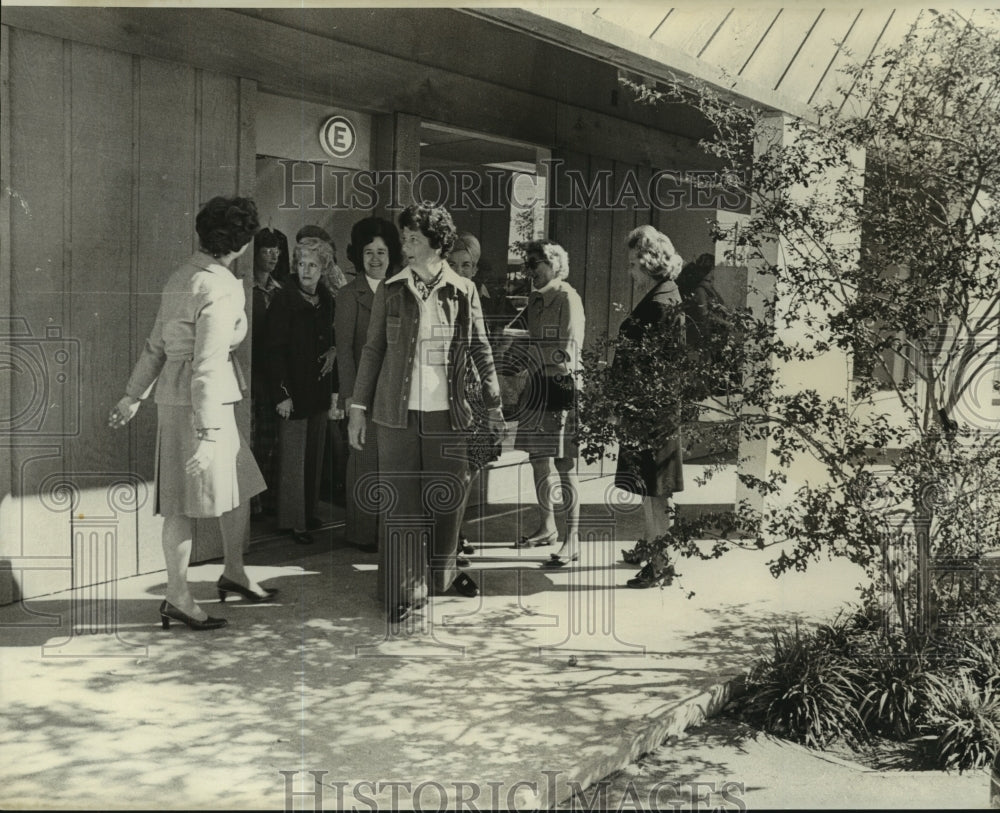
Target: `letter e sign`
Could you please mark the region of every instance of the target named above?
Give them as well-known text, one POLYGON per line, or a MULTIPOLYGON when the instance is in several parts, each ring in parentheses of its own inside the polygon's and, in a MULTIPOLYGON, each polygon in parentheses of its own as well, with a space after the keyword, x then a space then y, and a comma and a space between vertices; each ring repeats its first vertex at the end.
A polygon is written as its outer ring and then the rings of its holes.
POLYGON ((350 120, 341 115, 334 115, 327 119, 320 128, 319 138, 322 149, 332 158, 342 159, 351 155, 356 147, 357 139, 355 127, 350 120))

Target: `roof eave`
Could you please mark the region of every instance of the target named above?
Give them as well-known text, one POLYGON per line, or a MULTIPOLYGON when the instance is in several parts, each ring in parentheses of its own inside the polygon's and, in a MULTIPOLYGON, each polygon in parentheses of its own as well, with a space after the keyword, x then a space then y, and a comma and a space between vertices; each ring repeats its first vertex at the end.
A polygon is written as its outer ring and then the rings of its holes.
POLYGON ((693 87, 702 82, 741 105, 752 105, 769 112, 784 113, 808 120, 815 120, 814 109, 791 97, 742 78, 733 76, 704 61, 609 22, 587 10, 546 3, 536 6, 537 10, 522 8, 491 8, 475 7, 461 9, 466 13, 521 32, 532 37, 594 58, 652 80, 669 81, 674 78, 693 87))

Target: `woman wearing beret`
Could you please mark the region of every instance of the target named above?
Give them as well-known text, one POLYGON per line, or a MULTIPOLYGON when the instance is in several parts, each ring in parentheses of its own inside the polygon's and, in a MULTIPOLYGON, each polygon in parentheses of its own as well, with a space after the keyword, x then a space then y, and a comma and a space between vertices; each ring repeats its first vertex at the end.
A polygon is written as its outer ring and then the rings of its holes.
POLYGON ((164 517, 162 540, 168 578, 167 594, 158 611, 165 630, 173 619, 199 631, 226 626, 226 619, 209 617, 197 604, 186 582, 195 518, 219 518, 224 554, 224 571, 217 584, 220 600, 232 592, 256 603, 271 598, 278 590, 260 587, 244 569, 243 552, 249 532, 249 500, 265 488, 264 480, 235 422, 234 404, 243 398, 243 376, 232 354, 247 334, 243 283, 229 270, 250 244, 259 225, 256 207, 252 199, 215 197, 206 204, 195 220, 201 248, 167 280, 152 332, 128 382, 126 393, 109 415, 109 425, 118 429, 129 423, 155 383, 158 420, 156 451, 156 513, 164 517))

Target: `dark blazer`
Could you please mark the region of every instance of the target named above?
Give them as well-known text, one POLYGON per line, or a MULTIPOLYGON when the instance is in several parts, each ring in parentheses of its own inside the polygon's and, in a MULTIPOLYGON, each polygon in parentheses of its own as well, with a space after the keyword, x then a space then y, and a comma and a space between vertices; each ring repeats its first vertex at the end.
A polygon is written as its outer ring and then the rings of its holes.
MULTIPOLYGON (((634 452, 624 450, 619 452, 615 483, 618 488, 644 496, 667 496, 683 490, 683 453, 680 432, 680 412, 672 420, 662 426, 656 437, 649 439, 657 447, 634 452)), ((683 319, 675 307, 681 303, 680 293, 675 281, 663 280, 651 289, 636 306, 620 327, 619 336, 632 341, 639 341, 650 326, 666 324, 674 318, 678 334, 678 344, 683 345, 683 319)), ((619 348, 612 363, 619 369, 628 369, 629 361, 619 348)))
POLYGON ((374 294, 364 273, 358 273, 355 278, 338 291, 336 311, 335 334, 340 383, 339 392, 341 408, 346 408, 346 400, 353 396, 354 386, 363 348, 366 341, 374 298, 374 294))
POLYGON ((645 295, 622 324, 619 335, 632 341, 638 341, 649 326, 661 324, 670 316, 672 307, 681 304, 681 298, 678 286, 675 282, 668 280, 662 280, 645 295))
POLYGON ((336 370, 321 377, 322 361, 318 358, 333 345, 334 299, 324 286, 316 286, 320 304, 316 308, 303 298, 296 280, 292 278, 276 295, 267 312, 266 343, 269 394, 275 405, 291 396, 293 403, 292 420, 301 419, 329 410, 331 394, 337 391, 336 370))

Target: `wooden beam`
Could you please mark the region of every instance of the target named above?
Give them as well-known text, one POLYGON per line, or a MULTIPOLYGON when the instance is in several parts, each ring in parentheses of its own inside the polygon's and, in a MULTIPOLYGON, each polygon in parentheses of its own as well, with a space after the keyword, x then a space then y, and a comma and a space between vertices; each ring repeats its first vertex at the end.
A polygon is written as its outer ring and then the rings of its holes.
POLYGON ((675 77, 693 83, 703 82, 737 101, 749 102, 770 110, 785 112, 806 119, 813 117, 810 108, 798 100, 747 80, 729 75, 712 65, 677 49, 655 41, 611 23, 588 11, 554 4, 545 4, 543 12, 517 8, 467 8, 464 12, 529 34, 535 37, 654 79, 667 80, 675 77))
POLYGON ((556 100, 426 65, 415 71, 414 62, 223 9, 40 8, 11 6, 4 9, 5 24, 60 37, 258 80, 260 90, 339 104, 367 112, 404 113, 454 126, 547 147, 558 145, 581 152, 594 151, 617 160, 663 166, 676 164, 675 150, 684 149, 683 164, 709 167, 707 155, 698 159, 693 142, 655 128, 562 102, 560 114, 593 123, 584 129, 557 131, 556 100), (305 58, 289 60, 289 54, 302 54, 305 58))

